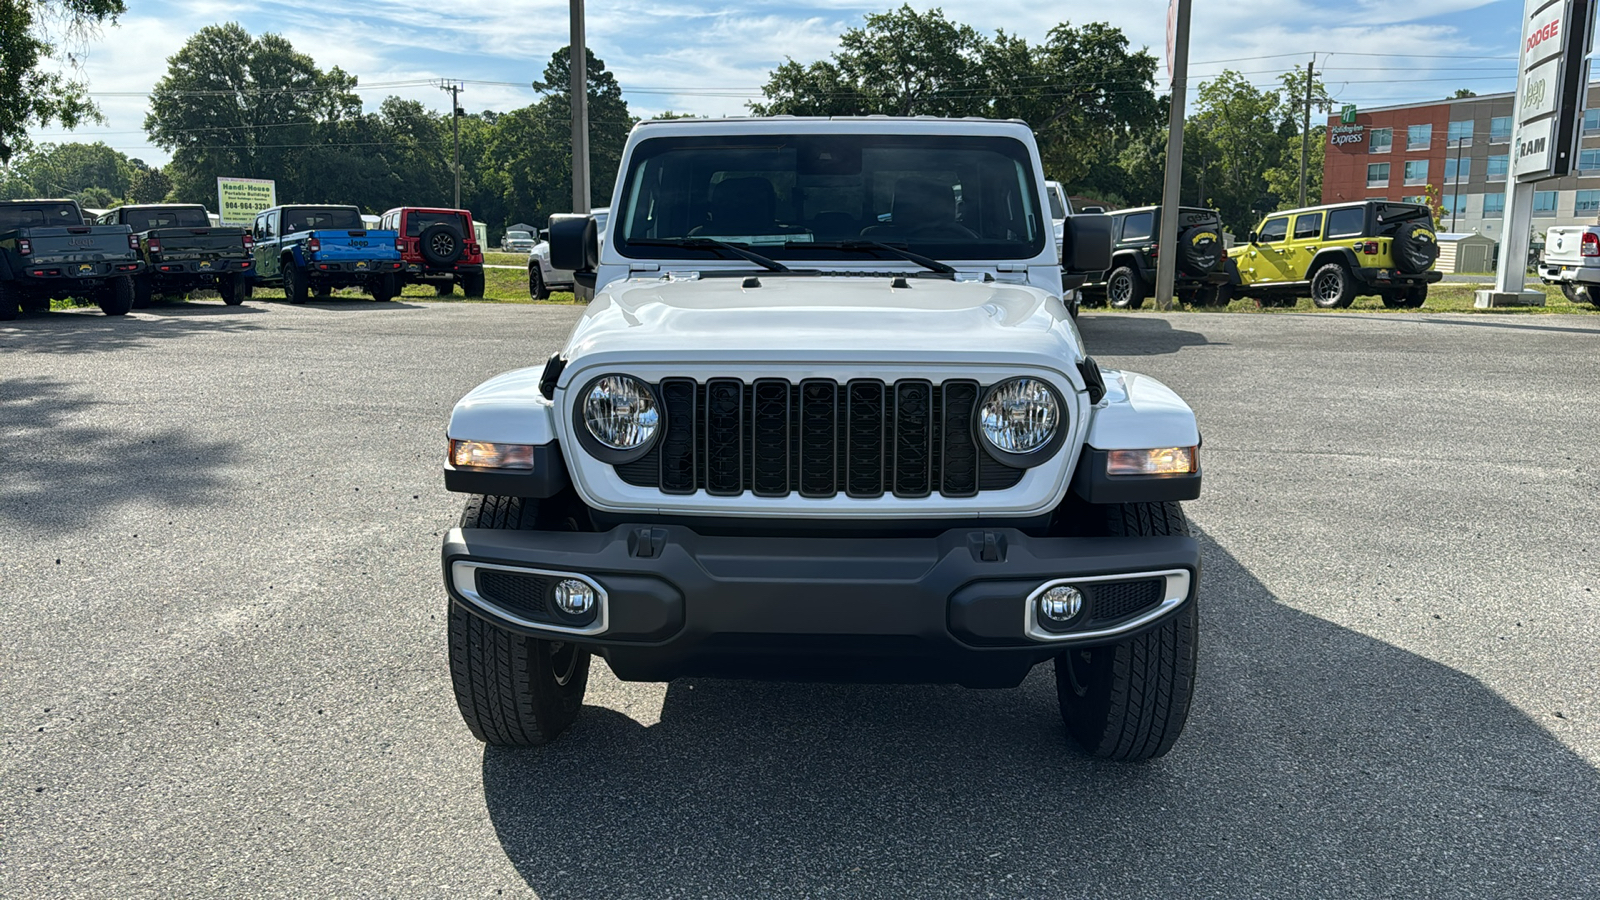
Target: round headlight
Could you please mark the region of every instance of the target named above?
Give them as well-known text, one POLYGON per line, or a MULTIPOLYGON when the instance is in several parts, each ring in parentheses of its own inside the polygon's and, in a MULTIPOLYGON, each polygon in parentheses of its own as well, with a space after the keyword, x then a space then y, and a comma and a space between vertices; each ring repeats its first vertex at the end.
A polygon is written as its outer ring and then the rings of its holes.
POLYGON ((979 429, 989 446, 1003 455, 1021 456, 1033 453, 1049 446, 1062 428, 1062 407, 1055 391, 1039 378, 1023 377, 1001 382, 990 389, 979 408, 979 429))
POLYGON ((583 401, 582 417, 587 430, 600 444, 612 450, 627 451, 644 447, 654 439, 659 429, 660 414, 657 402, 649 386, 635 378, 624 375, 608 375, 593 381, 583 401))

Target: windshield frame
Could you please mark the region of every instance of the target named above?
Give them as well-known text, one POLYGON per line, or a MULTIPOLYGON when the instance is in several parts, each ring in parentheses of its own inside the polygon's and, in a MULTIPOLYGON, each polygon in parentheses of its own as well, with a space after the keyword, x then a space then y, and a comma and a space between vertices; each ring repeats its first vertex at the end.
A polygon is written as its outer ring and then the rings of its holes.
MULTIPOLYGON (((870 215, 885 223, 874 193, 876 185, 868 182, 859 160, 860 150, 959 151, 988 151, 1013 164, 1014 171, 983 169, 985 179, 1004 190, 1015 176, 1016 192, 982 194, 988 204, 1011 204, 993 211, 1032 235, 1012 239, 951 237, 908 241, 902 236, 851 234, 843 240, 874 240, 898 246, 934 259, 984 263, 1034 260, 1054 248, 1053 228, 1031 146, 1013 134, 978 134, 879 132, 797 132, 739 132, 662 135, 643 138, 629 150, 627 170, 620 174, 613 211, 619 210, 608 245, 627 260, 665 259, 716 262, 719 255, 708 247, 641 245, 626 240, 631 222, 642 222, 638 202, 649 197, 641 187, 648 163, 664 155, 703 149, 712 154, 721 150, 799 150, 812 142, 854 142, 858 150, 855 170, 838 173, 864 179, 855 189, 862 191, 860 222, 871 224, 870 215)), ((788 231, 757 235, 763 239, 743 242, 732 236, 708 235, 747 248, 785 262, 847 261, 862 264, 861 253, 839 253, 833 237, 816 233, 807 225, 789 225, 788 231), (808 240, 818 244, 815 248, 803 246, 808 240)), ((693 234, 653 237, 643 232, 635 240, 668 240, 693 234)), ((796 160, 796 180, 810 173, 803 160, 796 160)), ((881 169, 869 173, 882 178, 891 172, 916 170, 881 169)))

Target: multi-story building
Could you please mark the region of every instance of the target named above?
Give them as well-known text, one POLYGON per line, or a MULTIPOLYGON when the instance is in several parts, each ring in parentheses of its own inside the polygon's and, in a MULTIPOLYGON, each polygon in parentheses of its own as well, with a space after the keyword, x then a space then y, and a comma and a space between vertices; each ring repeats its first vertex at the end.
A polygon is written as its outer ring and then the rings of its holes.
MULTIPOLYGON (((1329 118, 1323 185, 1323 203, 1369 198, 1422 201, 1431 184, 1443 207, 1441 231, 1480 233, 1501 241, 1504 231, 1504 213, 1509 176, 1514 95, 1509 92, 1476 97, 1357 110, 1349 108, 1329 118)), ((1591 85, 1574 174, 1538 183, 1534 194, 1533 231, 1538 242, 1547 228, 1559 224, 1595 224, 1600 217, 1600 85, 1591 85)))

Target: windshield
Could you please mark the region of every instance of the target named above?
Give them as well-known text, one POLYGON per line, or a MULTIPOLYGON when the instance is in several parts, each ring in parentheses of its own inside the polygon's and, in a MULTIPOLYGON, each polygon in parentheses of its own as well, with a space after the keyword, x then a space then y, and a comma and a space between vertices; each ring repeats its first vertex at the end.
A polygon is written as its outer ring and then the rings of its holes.
POLYGON ((182 207, 180 208, 129 208, 119 211, 124 223, 130 225, 136 233, 158 228, 173 227, 208 227, 210 222, 207 214, 203 207, 182 207))
POLYGON ((507 238, 513 240, 531 240, 532 235, 528 232, 520 231, 511 231, 507 233, 507 238))
POLYGON ((52 226, 81 226, 83 222, 82 215, 74 205, 65 203, 59 204, 52 204, 21 206, 12 206, 0 205, 0 231, 4 231, 27 227, 52 226))
POLYGON ((358 210, 353 207, 304 207, 300 208, 286 208, 282 214, 282 233, 286 234, 319 229, 364 230, 366 226, 358 210))
POLYGON ((642 141, 631 156, 619 210, 619 250, 628 256, 701 259, 717 255, 705 247, 663 247, 653 242, 705 238, 750 246, 775 259, 819 259, 839 256, 837 251, 805 245, 863 239, 900 245, 936 259, 1028 259, 1043 250, 1044 242, 1029 148, 1013 138, 949 135, 809 134, 666 137, 642 141), (628 241, 652 242, 630 250, 628 241))

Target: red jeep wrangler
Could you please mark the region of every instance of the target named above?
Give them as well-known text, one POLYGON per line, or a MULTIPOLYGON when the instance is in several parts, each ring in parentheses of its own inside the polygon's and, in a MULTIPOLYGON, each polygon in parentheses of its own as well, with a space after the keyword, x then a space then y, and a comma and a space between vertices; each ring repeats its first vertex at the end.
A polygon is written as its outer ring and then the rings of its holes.
POLYGON ((439 296, 450 295, 458 282, 467 297, 483 297, 485 282, 482 251, 476 240, 470 212, 461 209, 401 207, 387 211, 381 218, 379 228, 396 230, 405 266, 398 277, 402 285, 427 283, 434 286, 439 296))

